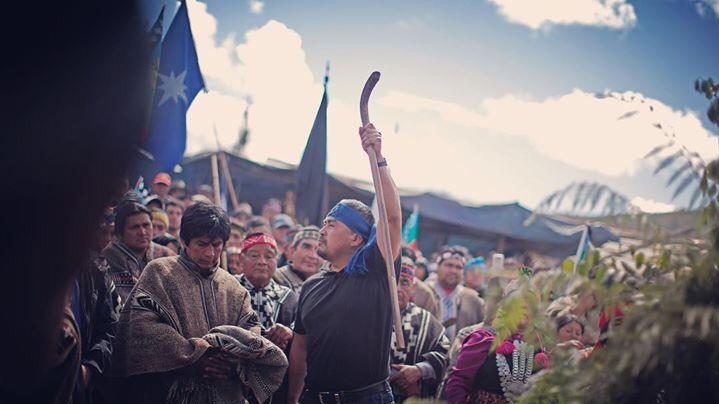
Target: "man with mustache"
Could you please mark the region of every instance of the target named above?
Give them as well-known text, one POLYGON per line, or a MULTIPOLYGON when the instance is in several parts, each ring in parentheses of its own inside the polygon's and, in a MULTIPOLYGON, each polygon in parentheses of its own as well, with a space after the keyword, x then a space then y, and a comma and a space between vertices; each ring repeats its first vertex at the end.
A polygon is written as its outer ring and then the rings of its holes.
POLYGON ((465 265, 469 255, 464 247, 457 246, 451 246, 442 248, 436 259, 437 265, 437 281, 431 285, 440 304, 440 319, 446 328, 445 335, 452 341, 456 335, 457 331, 465 327, 482 322, 484 318, 484 302, 475 290, 462 286, 465 265))
POLYGON ((393 397, 388 381, 392 326, 391 299, 384 256, 395 262, 395 273, 399 270, 399 258, 401 239, 401 212, 398 193, 381 152, 381 134, 371 123, 359 129, 363 150, 374 149, 379 162, 379 178, 384 194, 388 221, 375 227, 370 207, 357 200, 341 200, 327 215, 320 233, 318 255, 329 262, 328 270, 310 278, 303 285, 298 308, 290 357, 290 387, 287 403, 337 403, 365 402, 392 403, 393 397), (385 224, 389 234, 389 252, 383 247, 385 224))

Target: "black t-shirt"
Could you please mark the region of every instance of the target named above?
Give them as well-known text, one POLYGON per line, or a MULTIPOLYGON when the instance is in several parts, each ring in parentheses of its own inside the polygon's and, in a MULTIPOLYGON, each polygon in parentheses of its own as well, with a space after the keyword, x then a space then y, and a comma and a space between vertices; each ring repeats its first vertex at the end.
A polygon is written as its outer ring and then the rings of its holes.
MULTIPOLYGON (((305 381, 306 387, 316 391, 340 391, 356 389, 384 380, 388 377, 392 324, 392 311, 384 260, 376 243, 366 250, 366 265, 369 271, 365 274, 348 274, 344 271, 336 272, 325 271, 308 279, 303 285, 299 302, 294 331, 307 337, 307 375, 305 381)), ((399 275, 400 259, 395 262, 395 277, 399 275)))

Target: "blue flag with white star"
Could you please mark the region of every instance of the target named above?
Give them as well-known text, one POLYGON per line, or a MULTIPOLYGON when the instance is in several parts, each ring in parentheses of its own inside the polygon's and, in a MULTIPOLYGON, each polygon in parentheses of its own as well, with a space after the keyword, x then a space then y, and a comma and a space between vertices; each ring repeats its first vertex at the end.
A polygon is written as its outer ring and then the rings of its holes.
POLYGON ((155 160, 162 169, 170 170, 181 161, 186 145, 186 112, 199 90, 204 88, 204 83, 199 67, 198 60, 190 26, 186 3, 182 2, 180 7, 176 14, 162 43, 162 47, 159 67, 152 107, 151 119, 146 144, 146 148, 153 156, 155 160))

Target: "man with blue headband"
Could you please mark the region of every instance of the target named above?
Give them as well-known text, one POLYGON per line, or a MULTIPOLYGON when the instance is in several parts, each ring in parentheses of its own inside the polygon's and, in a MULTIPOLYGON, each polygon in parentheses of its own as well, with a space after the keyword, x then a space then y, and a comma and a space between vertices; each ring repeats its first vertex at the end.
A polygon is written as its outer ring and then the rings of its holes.
POLYGON ((308 279, 303 285, 299 301, 290 356, 290 388, 288 403, 333 404, 359 402, 392 403, 393 399, 388 381, 392 325, 391 299, 384 257, 391 257, 395 264, 395 276, 399 274, 399 258, 401 239, 401 212, 398 194, 381 151, 381 134, 371 123, 359 130, 363 149, 374 148, 378 158, 381 184, 384 194, 387 213, 391 251, 382 249, 383 223, 375 224, 370 208, 360 201, 344 199, 335 205, 327 215, 320 233, 318 254, 330 263, 328 269, 308 279))

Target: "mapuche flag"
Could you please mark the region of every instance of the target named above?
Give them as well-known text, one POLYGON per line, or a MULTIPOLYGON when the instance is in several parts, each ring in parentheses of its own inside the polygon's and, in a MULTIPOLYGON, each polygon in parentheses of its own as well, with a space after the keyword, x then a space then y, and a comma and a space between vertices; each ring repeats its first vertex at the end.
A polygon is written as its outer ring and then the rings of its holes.
POLYGON ((155 160, 162 169, 169 170, 181 161, 186 145, 186 112, 199 90, 205 87, 199 66, 188 15, 186 2, 183 1, 162 43, 160 62, 155 92, 153 99, 151 118, 147 139, 146 148, 153 156, 155 160))
POLYGON ((419 249, 418 248, 419 216, 419 209, 418 205, 415 205, 413 211, 406 221, 402 234, 402 240, 405 245, 409 248, 415 250, 419 249))
POLYGON ((328 190, 326 169, 327 153, 327 107, 328 103, 327 92, 327 82, 328 78, 326 75, 324 93, 297 172, 296 209, 298 223, 321 225, 328 208, 328 190))

